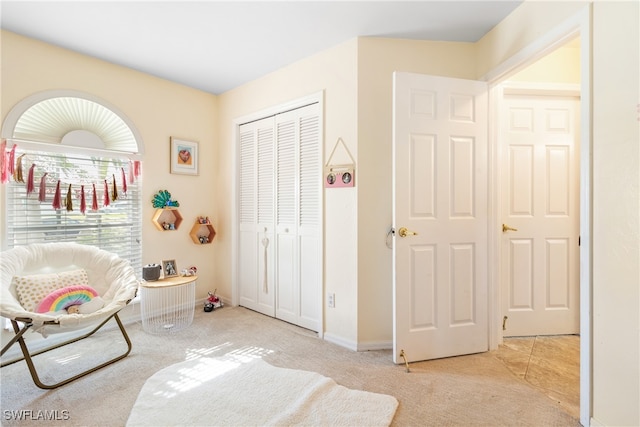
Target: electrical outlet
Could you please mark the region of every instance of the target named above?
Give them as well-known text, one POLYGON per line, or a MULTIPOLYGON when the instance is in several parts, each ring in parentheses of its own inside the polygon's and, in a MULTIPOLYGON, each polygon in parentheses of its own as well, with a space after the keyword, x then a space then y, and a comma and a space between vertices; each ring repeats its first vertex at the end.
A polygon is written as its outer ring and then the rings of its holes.
POLYGON ((331 308, 335 308, 335 295, 334 293, 330 293, 327 295, 327 299, 328 307, 331 308))

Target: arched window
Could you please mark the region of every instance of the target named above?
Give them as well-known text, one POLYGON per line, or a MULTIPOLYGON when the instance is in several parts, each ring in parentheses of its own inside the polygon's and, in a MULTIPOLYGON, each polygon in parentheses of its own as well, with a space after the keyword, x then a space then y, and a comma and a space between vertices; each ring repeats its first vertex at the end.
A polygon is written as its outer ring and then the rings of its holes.
POLYGON ((114 107, 91 95, 73 91, 47 91, 30 96, 19 103, 11 110, 4 121, 1 133, 6 146, 5 153, 8 168, 5 172, 4 236, 3 247, 10 248, 37 242, 69 241, 96 246, 114 253, 129 260, 136 271, 141 271, 141 215, 142 211, 140 163, 143 146, 140 136, 130 121, 114 107))

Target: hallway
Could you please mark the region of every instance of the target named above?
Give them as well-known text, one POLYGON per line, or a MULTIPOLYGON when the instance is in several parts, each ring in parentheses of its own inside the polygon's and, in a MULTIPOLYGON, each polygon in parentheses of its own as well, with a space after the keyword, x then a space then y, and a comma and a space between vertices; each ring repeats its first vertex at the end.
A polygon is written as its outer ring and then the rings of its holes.
POLYGON ((576 335, 561 335, 557 336, 538 336, 505 338, 503 343, 495 353, 496 357, 504 363, 510 371, 560 404, 572 416, 579 418, 580 358, 580 337, 576 335))

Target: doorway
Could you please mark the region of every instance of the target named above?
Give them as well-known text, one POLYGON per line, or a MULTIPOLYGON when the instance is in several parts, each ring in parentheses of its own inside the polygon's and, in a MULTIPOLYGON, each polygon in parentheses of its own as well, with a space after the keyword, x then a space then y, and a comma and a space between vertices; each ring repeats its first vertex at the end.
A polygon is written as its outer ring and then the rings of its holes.
POLYGON ((576 38, 510 77, 498 86, 498 130, 497 134, 499 219, 501 227, 499 266, 503 337, 528 336, 579 333, 580 294, 579 283, 580 183, 580 41, 576 38))
MULTIPOLYGON (((494 226, 501 232, 496 244, 498 291, 500 295, 499 326, 501 338, 499 355, 504 355, 507 365, 520 356, 527 356, 526 372, 521 375, 526 380, 530 371, 540 376, 532 381, 555 398, 573 415, 584 421, 589 419, 590 380, 588 370, 590 355, 586 349, 590 341, 588 325, 588 300, 584 291, 589 289, 589 278, 583 274, 588 267, 588 258, 580 244, 581 236, 589 226, 587 184, 589 165, 584 156, 589 150, 584 120, 588 103, 588 93, 581 94, 586 78, 581 37, 577 36, 504 80, 497 87, 494 99, 502 108, 496 110, 497 158, 497 210, 500 221, 494 226), (539 140, 549 137, 548 145, 538 149, 542 151, 542 173, 532 180, 530 189, 537 185, 547 192, 539 211, 528 213, 516 208, 517 202, 532 201, 534 193, 518 191, 509 175, 516 174, 533 176, 534 161, 525 155, 535 144, 522 144, 514 150, 509 145, 508 127, 519 125, 517 115, 521 113, 520 120, 537 108, 542 109, 547 121, 541 124, 554 127, 561 123, 550 117, 561 113, 565 125, 562 131, 557 127, 545 136, 538 135, 539 140), (538 255, 543 262, 541 268, 534 267, 533 241, 538 238, 538 255), (553 351, 553 347, 565 342, 571 343, 571 351, 553 351), (532 360, 541 363, 544 368, 536 367, 531 371, 532 360), (534 225, 537 238, 526 230, 534 225), (563 213, 559 209, 560 193, 563 200, 563 213), (561 353, 562 361, 549 361, 561 353), (547 341, 552 347, 536 346, 547 341), (509 108, 515 108, 516 114, 509 114, 509 108), (533 225, 538 214, 542 217, 533 225)), ((512 142, 529 132, 522 128, 519 136, 516 129, 512 142)))

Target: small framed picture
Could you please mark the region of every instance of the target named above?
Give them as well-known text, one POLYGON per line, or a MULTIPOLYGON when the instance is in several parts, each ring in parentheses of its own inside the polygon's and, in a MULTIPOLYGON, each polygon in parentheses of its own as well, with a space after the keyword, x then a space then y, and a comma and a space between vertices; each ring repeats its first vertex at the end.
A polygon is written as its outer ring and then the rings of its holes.
POLYGON ((177 174, 198 175, 198 164, 199 160, 198 149, 198 143, 181 139, 174 137, 170 137, 170 173, 177 174))
POLYGON ((162 265, 163 273, 165 278, 177 276, 178 274, 177 266, 175 260, 164 260, 162 261, 162 265))

